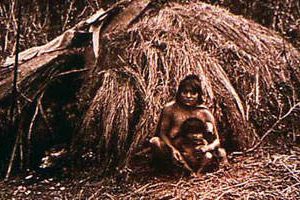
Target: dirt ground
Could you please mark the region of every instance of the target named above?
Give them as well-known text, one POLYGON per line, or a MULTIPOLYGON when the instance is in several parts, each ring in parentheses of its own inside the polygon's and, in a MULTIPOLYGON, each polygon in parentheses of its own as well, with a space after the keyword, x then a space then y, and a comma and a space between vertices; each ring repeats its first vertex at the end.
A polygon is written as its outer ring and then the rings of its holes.
POLYGON ((246 155, 233 153, 229 156, 230 166, 225 168, 221 168, 213 172, 194 177, 180 171, 172 169, 168 171, 161 171, 155 170, 150 166, 145 156, 144 162, 111 177, 99 179, 96 169, 89 173, 79 172, 70 176, 67 172, 48 175, 32 172, 12 178, 8 181, 0 181, 0 199, 254 199, 300 199, 300 147, 292 147, 287 149, 261 149, 257 152, 246 155))

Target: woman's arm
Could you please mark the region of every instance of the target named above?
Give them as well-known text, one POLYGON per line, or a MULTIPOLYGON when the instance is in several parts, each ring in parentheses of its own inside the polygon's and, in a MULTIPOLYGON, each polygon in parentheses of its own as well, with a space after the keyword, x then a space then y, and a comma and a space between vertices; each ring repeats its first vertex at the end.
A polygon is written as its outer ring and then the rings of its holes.
POLYGON ((177 160, 181 160, 183 159, 180 152, 175 147, 172 143, 170 139, 170 132, 172 128, 172 122, 173 116, 172 107, 165 107, 163 110, 159 127, 160 127, 160 131, 159 134, 161 138, 165 143, 171 150, 174 158, 177 160))

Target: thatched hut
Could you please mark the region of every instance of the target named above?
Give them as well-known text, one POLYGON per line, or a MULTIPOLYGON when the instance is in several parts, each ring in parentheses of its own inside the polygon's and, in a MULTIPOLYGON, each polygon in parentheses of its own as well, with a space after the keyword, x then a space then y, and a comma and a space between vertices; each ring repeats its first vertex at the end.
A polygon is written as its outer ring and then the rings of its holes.
MULTIPOLYGON (((54 120, 55 116, 51 114, 55 108, 65 114, 64 120, 72 124, 68 129, 67 143, 72 143, 72 150, 81 155, 80 160, 89 157, 95 159, 105 166, 125 165, 134 152, 142 146, 148 138, 154 135, 161 109, 165 103, 174 97, 179 81, 188 74, 194 73, 200 76, 205 94, 205 102, 214 113, 223 144, 227 148, 245 150, 255 146, 275 129, 284 134, 285 138, 299 134, 299 119, 300 77, 300 53, 276 33, 242 17, 234 15, 221 8, 198 2, 180 3, 176 2, 158 3, 139 1, 124 1, 105 11, 101 11, 89 19, 79 24, 61 37, 61 43, 50 53, 44 51, 46 47, 40 47, 39 51, 21 65, 20 93, 19 98, 29 97, 32 101, 23 104, 23 108, 31 110, 25 114, 31 116, 29 121, 22 118, 24 113, 20 113, 21 126, 27 138, 35 137, 42 132, 45 138, 47 130, 41 125, 54 120), (68 84, 78 83, 74 89, 66 88, 70 97, 65 102, 53 97, 58 88, 67 83, 60 80, 67 75, 68 84), (84 40, 92 41, 93 49, 82 45, 84 40), (49 109, 39 107, 44 98, 49 109), (91 40, 89 32, 93 35, 91 40), (35 119, 40 116, 40 120, 35 119)), ((7 103, 10 95, 5 84, 11 82, 9 75, 0 73, 0 100, 7 103)), ((54 135, 65 134, 61 126, 53 122, 50 126, 54 135)), ((6 116, 7 106, 0 107, 6 116)), ((4 66, 1 71, 10 69, 4 66)))

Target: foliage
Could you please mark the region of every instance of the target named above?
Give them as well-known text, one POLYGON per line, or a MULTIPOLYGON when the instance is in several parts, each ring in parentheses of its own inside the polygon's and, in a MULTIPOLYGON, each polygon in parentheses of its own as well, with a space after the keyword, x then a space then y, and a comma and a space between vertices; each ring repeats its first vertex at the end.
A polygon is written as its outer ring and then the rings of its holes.
POLYGON ((77 0, 55 1, 55 3, 51 0, 44 0, 46 1, 37 0, 27 1, 10 0, 6 1, 0 1, 0 42, 1 40, 0 49, 0 60, 7 56, 15 54, 14 44, 15 44, 15 33, 17 25, 16 23, 17 15, 16 17, 19 2, 22 6, 21 33, 21 51, 31 47, 45 44, 83 19, 97 11, 99 9, 108 6, 115 1, 103 1, 91 0, 85 1, 77 0))
POLYGON ((280 33, 284 36, 298 48, 300 48, 300 2, 296 0, 239 0, 235 1, 227 0, 221 0, 219 1, 214 1, 219 5, 228 8, 232 12, 236 14, 242 15, 259 23, 280 33))
MULTIPOLYGON (((109 8, 113 3, 119 0, 89 0, 83 1, 77 0, 55 1, 48 0, 44 1, 36 0, 31 1, 20 1, 22 4, 22 18, 21 49, 26 49, 30 47, 47 43, 49 41, 84 18, 90 15, 100 8, 109 8)), ((232 12, 236 14, 242 15, 259 23, 280 33, 290 40, 296 47, 300 48, 300 4, 298 0, 286 0, 282 1, 278 0, 275 1, 271 0, 239 0, 235 1, 227 0, 202 0, 206 2, 227 8, 232 12)), ((0 53, 0 63, 3 58, 14 53, 15 34, 16 26, 16 4, 17 0, 0 1, 0 53)))

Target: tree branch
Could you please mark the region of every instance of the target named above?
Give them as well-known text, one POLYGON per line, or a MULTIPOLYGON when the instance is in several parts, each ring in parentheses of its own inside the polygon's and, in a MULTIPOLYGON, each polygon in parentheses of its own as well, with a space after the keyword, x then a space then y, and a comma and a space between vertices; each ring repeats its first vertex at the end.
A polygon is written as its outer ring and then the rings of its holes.
POLYGON ((246 153, 252 152, 253 151, 259 147, 267 136, 274 131, 275 127, 280 123, 287 117, 291 114, 291 112, 295 110, 298 107, 300 107, 300 102, 298 102, 298 103, 291 107, 287 113, 280 117, 279 118, 271 127, 271 128, 266 131, 264 135, 260 138, 259 142, 256 144, 251 148, 246 151, 246 153))

